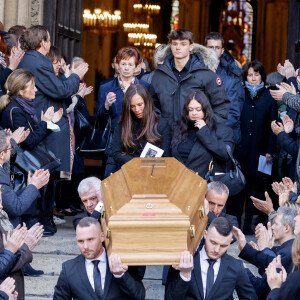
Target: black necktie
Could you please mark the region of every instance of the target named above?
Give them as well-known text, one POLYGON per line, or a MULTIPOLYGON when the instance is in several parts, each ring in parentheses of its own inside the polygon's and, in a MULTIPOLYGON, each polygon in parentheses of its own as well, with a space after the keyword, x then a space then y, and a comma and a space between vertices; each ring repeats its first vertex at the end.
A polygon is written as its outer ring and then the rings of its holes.
POLYGON ((207 259, 209 265, 207 273, 206 288, 206 294, 205 299, 207 299, 211 289, 214 283, 214 271, 213 266, 216 261, 217 260, 207 259))
POLYGON ((101 300, 102 298, 102 287, 101 278, 101 274, 99 270, 98 265, 100 261, 101 260, 95 260, 91 262, 95 265, 94 266, 93 274, 94 282, 95 292, 98 298, 99 299, 101 300))

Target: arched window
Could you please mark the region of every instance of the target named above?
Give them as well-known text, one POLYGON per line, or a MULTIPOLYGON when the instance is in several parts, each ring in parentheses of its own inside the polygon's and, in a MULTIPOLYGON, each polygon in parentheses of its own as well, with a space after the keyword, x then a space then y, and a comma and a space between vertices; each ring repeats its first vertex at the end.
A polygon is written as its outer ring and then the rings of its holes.
POLYGON ((170 23, 171 31, 176 30, 178 29, 179 19, 179 0, 172 0, 172 7, 171 18, 170 23))
POLYGON ((225 0, 224 8, 221 12, 220 23, 220 33, 224 36, 225 45, 236 59, 239 60, 242 65, 251 60, 252 54, 253 23, 253 9, 251 3, 250 5, 251 0, 233 0, 231 1, 225 0))

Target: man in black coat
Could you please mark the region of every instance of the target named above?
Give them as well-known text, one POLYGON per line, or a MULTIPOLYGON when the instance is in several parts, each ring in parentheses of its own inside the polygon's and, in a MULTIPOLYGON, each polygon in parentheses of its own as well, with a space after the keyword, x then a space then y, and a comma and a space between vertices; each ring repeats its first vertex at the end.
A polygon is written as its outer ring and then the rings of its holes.
POLYGON ((9 217, 12 224, 16 227, 20 223, 20 219, 21 215, 25 213, 28 208, 35 202, 40 195, 39 191, 42 187, 48 183, 50 175, 48 170, 38 170, 32 175, 28 174, 27 187, 15 192, 12 186, 9 175, 3 168, 4 163, 8 162, 10 158, 10 153, 12 149, 11 142, 11 135, 4 131, 0 131, 0 183, 2 191, 2 201, 4 209, 7 213, 9 217))
POLYGON ((65 99, 77 93, 80 81, 88 69, 88 64, 81 64, 76 68, 72 69, 72 74, 66 80, 62 81, 55 75, 51 60, 46 57, 51 45, 49 33, 45 27, 40 25, 36 25, 31 27, 25 31, 24 36, 21 42, 22 47, 26 52, 18 68, 23 68, 31 72, 35 77, 35 84, 37 88, 36 96, 34 101, 37 116, 40 121, 41 111, 45 112, 49 106, 53 106, 56 111, 61 108, 64 110, 63 115, 57 125, 60 126, 60 132, 56 132, 49 135, 44 141, 48 149, 52 151, 61 161, 61 165, 57 171, 62 171, 71 172, 71 165, 70 161, 71 157, 70 148, 70 128, 66 110, 65 99))
POLYGON ((224 123, 227 119, 228 112, 230 104, 227 95, 220 77, 205 67, 201 54, 190 54, 193 48, 193 33, 185 29, 173 30, 169 35, 169 41, 172 53, 165 60, 163 64, 157 66, 151 83, 150 90, 151 95, 154 101, 155 106, 161 110, 162 116, 169 119, 170 125, 175 121, 181 120, 183 106, 186 96, 192 91, 198 89, 203 90, 208 97, 218 121, 224 123))
POLYGON ((227 94, 230 101, 230 108, 228 114, 228 119, 226 125, 233 129, 234 137, 235 144, 239 144, 241 138, 240 123, 240 119, 241 111, 243 106, 245 95, 244 88, 242 82, 242 70, 237 66, 233 57, 228 50, 224 48, 224 40, 221 34, 217 32, 210 32, 205 38, 205 46, 216 51, 219 59, 219 63, 216 67, 215 72, 220 76, 222 80, 227 94))
POLYGON ((101 213, 101 209, 103 205, 102 194, 101 184, 101 180, 93 176, 94 177, 89 177, 82 180, 78 186, 78 193, 80 198, 82 202, 85 207, 86 211, 80 214, 75 215, 73 219, 73 224, 75 231, 80 220, 86 217, 92 217, 99 220, 101 213))
POLYGON ((80 221, 76 229, 76 236, 77 244, 81 252, 76 258, 63 263, 62 270, 55 288, 54 296, 54 300, 72 299, 77 300, 100 300, 98 299, 107 300, 111 299, 134 300, 145 299, 145 289, 142 282, 143 275, 145 268, 140 273, 141 268, 135 267, 128 267, 122 263, 119 255, 112 253, 108 259, 105 249, 102 245, 106 235, 101 230, 100 224, 95 218, 87 217, 80 221))
POLYGON ((239 299, 249 299, 253 300, 257 299, 254 289, 249 280, 242 262, 225 253, 227 250, 232 240, 232 233, 233 227, 229 220, 220 216, 214 220, 208 229, 204 234, 205 243, 200 246, 193 257, 188 251, 182 252, 179 264, 175 264, 170 268, 167 282, 165 299, 170 300, 181 300, 202 299, 211 300, 216 299, 220 300, 231 299, 234 291, 236 289, 239 299))
POLYGON ((208 184, 208 188, 205 197, 208 203, 208 208, 209 210, 207 214, 208 220, 207 226, 208 225, 209 226, 214 219, 218 217, 224 217, 228 219, 232 224, 233 226, 238 227, 238 222, 236 217, 225 213, 224 210, 229 194, 229 191, 226 185, 219 181, 215 181, 208 184))

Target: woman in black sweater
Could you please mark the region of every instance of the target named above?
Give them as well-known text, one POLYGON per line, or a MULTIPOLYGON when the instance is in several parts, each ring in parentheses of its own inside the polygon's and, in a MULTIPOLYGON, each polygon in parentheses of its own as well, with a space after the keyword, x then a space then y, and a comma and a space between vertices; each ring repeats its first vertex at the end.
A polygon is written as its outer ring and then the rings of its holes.
POLYGON ((124 96, 120 120, 114 132, 112 144, 112 155, 116 163, 121 166, 135 157, 140 157, 141 154, 147 142, 148 142, 164 150, 164 156, 169 156, 170 142, 170 131, 167 120, 160 118, 158 114, 154 111, 153 101, 147 89, 143 85, 137 84, 129 87, 124 96))
POLYGON ((184 103, 183 112, 181 121, 175 124, 173 137, 171 145, 172 151, 172 155, 187 167, 196 172, 202 177, 205 177, 206 173, 208 172, 210 163, 212 162, 214 166, 213 168, 214 172, 224 173, 226 170, 226 163, 229 158, 226 148, 226 144, 232 148, 234 144, 232 129, 215 121, 213 110, 207 97, 200 89, 189 93, 184 103))

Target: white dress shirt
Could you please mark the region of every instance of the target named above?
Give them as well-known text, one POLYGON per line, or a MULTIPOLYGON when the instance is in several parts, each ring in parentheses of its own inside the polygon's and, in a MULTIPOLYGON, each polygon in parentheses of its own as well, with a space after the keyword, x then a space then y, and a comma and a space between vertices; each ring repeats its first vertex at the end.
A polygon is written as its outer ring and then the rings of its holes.
MULTIPOLYGON (((200 252, 200 264, 201 272, 203 287, 203 294, 205 299, 206 291, 206 286, 207 274, 209 266, 207 259, 209 259, 205 250, 205 246, 203 246, 200 252)), ((214 282, 215 282, 219 271, 221 260, 221 258, 220 258, 218 259, 217 259, 213 266, 214 272, 214 282)))
POLYGON ((94 265, 92 261, 96 260, 100 260, 98 266, 101 276, 102 291, 104 291, 105 282, 107 261, 106 260, 106 252, 104 248, 102 254, 98 257, 94 259, 85 259, 85 265, 87 273, 88 278, 91 285, 94 290, 95 290, 94 284, 94 280, 93 275, 94 265))

